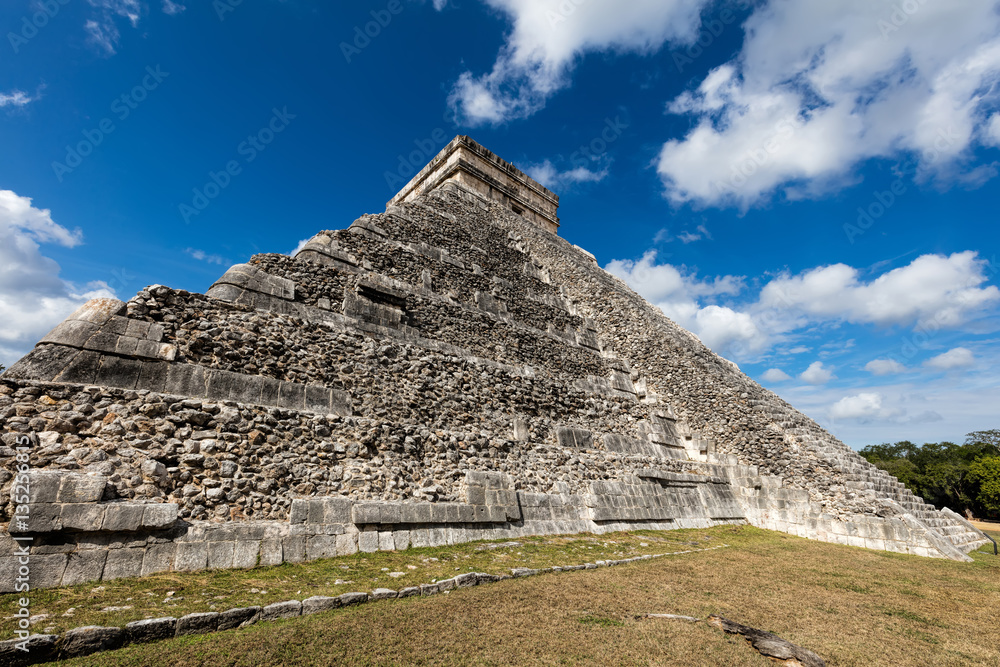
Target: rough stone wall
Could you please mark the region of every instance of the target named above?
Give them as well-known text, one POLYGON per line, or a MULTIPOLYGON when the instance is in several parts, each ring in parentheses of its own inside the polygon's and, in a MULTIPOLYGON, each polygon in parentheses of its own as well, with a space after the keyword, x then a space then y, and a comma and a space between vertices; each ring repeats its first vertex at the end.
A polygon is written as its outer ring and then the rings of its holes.
MULTIPOLYGON (((44 585, 208 567, 244 567, 364 551, 527 534, 702 526, 741 521, 805 536, 875 548, 960 559, 983 540, 970 526, 932 509, 678 327, 600 267, 588 253, 453 184, 355 223, 347 230, 320 232, 295 258, 263 254, 228 270, 205 296, 153 285, 126 303, 98 299, 76 312, 0 378, 0 520, 45 563, 44 585), (18 500, 18 446, 29 438, 31 502, 18 500), (74 498, 63 486, 91 494, 74 498)), ((13 538, 0 543, 0 570, 15 567, 13 538)))

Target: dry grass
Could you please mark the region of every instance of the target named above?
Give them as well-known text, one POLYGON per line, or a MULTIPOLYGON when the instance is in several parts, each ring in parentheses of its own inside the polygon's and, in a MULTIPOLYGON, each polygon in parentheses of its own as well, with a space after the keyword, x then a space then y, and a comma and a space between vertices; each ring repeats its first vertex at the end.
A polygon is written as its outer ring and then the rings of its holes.
MULTIPOLYGON (((743 642, 704 625, 634 617, 647 612, 674 613, 701 617, 714 613, 770 631, 817 652, 832 665, 1000 665, 1000 646, 982 638, 1000 626, 1000 558, 977 552, 971 565, 812 542, 759 529, 723 527, 710 530, 631 535, 637 541, 711 538, 710 544, 729 543, 732 548, 682 555, 599 570, 554 574, 493 584, 431 597, 389 601, 230 632, 133 647, 76 661, 80 665, 213 665, 454 664, 729 665, 769 665, 743 642)), ((542 545, 577 557, 562 547, 542 545)))

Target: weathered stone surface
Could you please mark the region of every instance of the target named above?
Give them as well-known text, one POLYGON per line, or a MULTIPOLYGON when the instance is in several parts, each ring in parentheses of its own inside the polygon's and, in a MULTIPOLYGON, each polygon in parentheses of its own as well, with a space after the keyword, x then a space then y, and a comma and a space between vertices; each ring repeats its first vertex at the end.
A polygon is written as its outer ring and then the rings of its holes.
POLYGON ((734 622, 720 616, 712 615, 707 620, 709 624, 730 634, 741 634, 759 652, 763 655, 778 661, 782 661, 791 667, 825 667, 825 661, 815 653, 781 638, 771 633, 734 622))
POLYGON ((105 508, 102 530, 109 532, 118 532, 137 531, 141 525, 144 511, 144 505, 129 503, 110 503, 105 508))
POLYGON ((62 586, 70 586, 82 583, 101 580, 107 558, 108 552, 100 550, 74 552, 69 554, 65 570, 61 582, 62 586))
POLYGON ((258 606, 231 609, 220 613, 217 627, 219 631, 223 631, 247 626, 256 622, 260 619, 262 608, 258 606))
POLYGON ((0 664, 10 667, 17 667, 48 662, 55 660, 57 656, 57 645, 58 635, 32 635, 26 640, 17 639, 0 641, 0 664), (23 645, 27 650, 21 650, 20 645, 26 641, 23 645))
POLYGON ((372 592, 370 596, 372 600, 393 599, 398 597, 397 591, 391 589, 381 588, 377 588, 372 592))
POLYGON ((301 614, 305 615, 323 612, 338 608, 343 604, 339 597, 319 596, 313 596, 302 601, 302 607, 301 614))
POLYGON ((200 612, 186 615, 177 620, 175 636, 179 636, 210 633, 216 631, 218 627, 221 615, 216 612, 200 612))
POLYGON ((289 601, 274 603, 263 607, 260 614, 260 620, 263 622, 296 617, 302 614, 303 604, 297 600, 291 600, 289 601))
POLYGON ((359 592, 354 592, 350 593, 346 593, 338 596, 341 606, 347 606, 365 603, 368 601, 369 597, 367 593, 359 592))
POLYGON ((113 627, 86 626, 72 629, 63 634, 59 642, 59 659, 67 659, 89 655, 101 651, 115 650, 125 644, 126 632, 121 628, 113 627))
POLYGON ((131 622, 126 624, 125 628, 127 643, 141 644, 157 641, 174 637, 176 633, 177 619, 173 617, 161 617, 163 618, 148 619, 131 622))

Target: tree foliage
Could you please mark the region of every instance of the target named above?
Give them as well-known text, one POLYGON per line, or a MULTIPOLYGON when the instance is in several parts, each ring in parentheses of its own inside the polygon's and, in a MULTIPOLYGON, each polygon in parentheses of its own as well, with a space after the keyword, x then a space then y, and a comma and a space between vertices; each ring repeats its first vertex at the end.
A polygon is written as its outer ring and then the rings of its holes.
POLYGON ((871 463, 895 476, 914 493, 939 508, 947 507, 960 513, 969 508, 977 516, 1000 517, 1000 429, 970 432, 962 445, 949 442, 929 443, 920 446, 908 441, 867 446, 859 452, 871 463))

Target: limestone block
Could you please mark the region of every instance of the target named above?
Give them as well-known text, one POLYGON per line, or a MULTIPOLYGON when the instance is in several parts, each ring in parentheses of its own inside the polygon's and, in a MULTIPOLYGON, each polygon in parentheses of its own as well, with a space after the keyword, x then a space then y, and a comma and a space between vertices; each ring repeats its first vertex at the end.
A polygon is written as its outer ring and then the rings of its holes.
POLYGON ((337 535, 316 535, 309 538, 307 542, 307 549, 308 559, 311 560, 322 558, 331 558, 337 556, 337 535))
POLYGON ((59 659, 68 659, 90 655, 97 652, 115 650, 124 645, 126 638, 125 629, 113 627, 86 626, 69 630, 64 633, 59 644, 59 659))
POLYGON ((259 606, 252 606, 243 608, 235 608, 220 613, 217 627, 218 631, 223 631, 247 626, 257 622, 263 609, 259 606))
POLYGON ((102 530, 110 532, 119 532, 136 531, 141 526, 145 505, 130 503, 111 503, 105 506, 104 520, 102 524, 102 530))
POLYGON ((347 606, 361 604, 368 601, 368 594, 361 592, 352 592, 350 593, 346 593, 338 596, 341 606, 347 606))
POLYGON ((282 543, 283 557, 285 562, 303 562, 306 558, 306 536, 290 536, 283 538, 282 543))
POLYGON ((103 495, 107 481, 107 477, 92 475, 68 474, 62 476, 58 494, 58 503, 94 503, 100 501, 103 495))
POLYGON ((97 373, 96 384, 126 389, 134 389, 137 385, 142 364, 140 360, 113 356, 103 356, 97 373))
POLYGON ((376 588, 371 594, 371 599, 373 600, 394 599, 398 597, 398 592, 394 590, 383 588, 376 588))
POLYGON ((301 614, 306 615, 318 613, 335 609, 341 606, 341 601, 339 597, 319 596, 313 596, 302 601, 302 607, 301 614))
POLYGON ((235 541, 213 541, 208 544, 208 569, 225 569, 233 567, 233 563, 235 548, 235 541))
POLYGON ((261 622, 297 617, 302 614, 302 603, 297 600, 289 600, 289 601, 274 603, 263 607, 261 611, 260 618, 261 622))
POLYGON ((58 325, 43 338, 40 343, 49 343, 68 346, 83 349, 90 338, 99 330, 100 326, 88 321, 67 319, 58 325))
POLYGON ((148 504, 144 506, 142 516, 141 527, 154 530, 164 529, 173 526, 177 520, 180 505, 171 503, 163 503, 161 504, 148 504))
MULTIPOLYGON (((320 512, 322 511, 321 501, 316 500, 296 499, 292 499, 289 515, 289 522, 292 524, 305 524, 309 519, 312 512, 311 508, 314 506, 318 507, 320 512)), ((318 523, 314 521, 309 521, 312 523, 318 523)))
POLYGON ((380 519, 379 523, 384 524, 397 524, 401 523, 401 514, 400 505, 397 503, 382 503, 379 508, 380 519))
POLYGON ((135 621, 126 624, 125 629, 127 642, 131 644, 139 644, 157 641, 174 637, 176 632, 177 619, 173 617, 158 618, 135 621))
POLYGON ((337 555, 341 556, 348 555, 352 555, 358 552, 357 534, 344 534, 336 536, 336 543, 337 555))
POLYGON ((379 524, 381 521, 380 503, 354 503, 352 510, 352 518, 354 524, 361 525, 379 524))
POLYGON ((10 534, 30 534, 54 532, 62 531, 63 527, 61 520, 61 505, 49 503, 27 505, 27 514, 17 514, 8 527, 10 534))
POLYGON ((358 547, 361 552, 366 553, 371 553, 378 550, 379 543, 378 532, 376 531, 365 531, 358 534, 358 547))
MULTIPOLYGON (((56 503, 64 474, 66 473, 46 471, 35 471, 28 474, 29 504, 56 503)), ((23 491, 22 485, 18 484, 17 487, 11 487, 12 495, 17 488, 17 495, 23 491)))
POLYGON ((302 410, 305 400, 305 389, 304 385, 282 381, 279 386, 277 404, 280 407, 302 410))
POLYGON ((259 564, 261 566, 274 566, 283 563, 283 556, 282 543, 280 539, 265 539, 261 541, 259 564))
POLYGON ((349 498, 339 497, 328 497, 322 499, 323 510, 324 510, 322 523, 329 524, 347 524, 352 522, 352 511, 353 503, 349 498))
POLYGON ((201 612, 186 615, 177 620, 176 626, 175 637, 190 635, 205 634, 214 632, 217 630, 220 619, 220 614, 216 612, 201 612))
POLYGON ((175 563, 174 568, 178 571, 192 571, 204 569, 208 568, 208 544, 205 542, 178 542, 175 557, 175 563))
POLYGON ((141 575, 143 559, 146 549, 140 548, 121 548, 108 551, 102 579, 107 580, 137 577, 141 575))
POLYGON ((72 357, 54 379, 59 382, 72 382, 84 384, 94 384, 99 370, 102 358, 100 354, 90 351, 82 351, 72 357))
POLYGON ((378 551, 392 551, 396 549, 394 542, 392 531, 380 531, 378 534, 378 551))
POLYGON ((61 582, 61 586, 70 586, 88 582, 101 580, 108 554, 106 550, 91 550, 71 553, 68 556, 67 562, 61 582))
POLYGON ((400 551, 408 549, 410 545, 410 531, 406 530, 397 530, 392 532, 394 548, 400 551))

